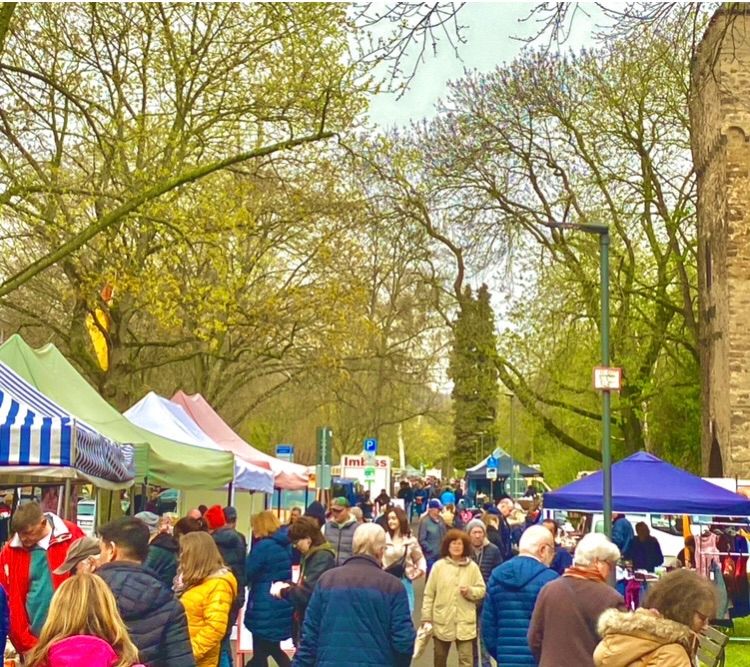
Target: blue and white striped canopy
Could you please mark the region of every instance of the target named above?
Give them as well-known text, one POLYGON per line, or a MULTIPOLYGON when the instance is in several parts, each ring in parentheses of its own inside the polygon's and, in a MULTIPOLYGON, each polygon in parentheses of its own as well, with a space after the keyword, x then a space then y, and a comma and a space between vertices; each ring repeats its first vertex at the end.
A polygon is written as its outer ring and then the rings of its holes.
POLYGON ((134 478, 134 451, 132 445, 118 445, 75 418, 33 387, 4 364, 0 363, 0 472, 33 474, 32 468, 45 469, 45 476, 50 477, 49 468, 69 469, 76 474, 60 474, 61 477, 81 478, 109 488, 128 487, 134 478))

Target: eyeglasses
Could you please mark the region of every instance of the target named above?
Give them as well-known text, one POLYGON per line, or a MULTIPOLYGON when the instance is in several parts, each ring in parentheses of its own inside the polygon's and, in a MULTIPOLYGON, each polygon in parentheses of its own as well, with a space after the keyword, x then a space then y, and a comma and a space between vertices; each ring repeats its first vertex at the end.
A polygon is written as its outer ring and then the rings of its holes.
POLYGON ((704 624, 706 624, 709 620, 709 616, 704 614, 698 610, 694 610, 694 612, 699 618, 702 622, 704 624))

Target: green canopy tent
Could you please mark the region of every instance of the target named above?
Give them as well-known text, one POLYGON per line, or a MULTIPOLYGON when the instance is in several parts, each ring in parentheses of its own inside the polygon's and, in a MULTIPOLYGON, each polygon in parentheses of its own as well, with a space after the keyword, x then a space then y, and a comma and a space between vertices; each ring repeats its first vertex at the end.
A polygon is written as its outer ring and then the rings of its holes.
POLYGON ((219 489, 232 482, 234 473, 234 455, 228 452, 208 450, 168 439, 141 428, 132 423, 106 401, 78 372, 52 343, 34 350, 19 335, 14 335, 0 347, 0 360, 74 416, 89 424, 103 435, 117 442, 132 444, 135 449, 136 482, 144 482, 179 489, 219 489))

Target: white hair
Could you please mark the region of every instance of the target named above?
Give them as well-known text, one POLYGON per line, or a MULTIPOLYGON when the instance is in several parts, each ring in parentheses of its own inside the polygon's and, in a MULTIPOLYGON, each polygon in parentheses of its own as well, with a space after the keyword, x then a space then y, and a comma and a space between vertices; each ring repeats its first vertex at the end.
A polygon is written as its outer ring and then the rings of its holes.
POLYGON ((386 539, 385 531, 376 523, 363 523, 356 528, 353 537, 353 554, 368 555, 378 558, 385 547, 386 539))
POLYGON ((537 556, 543 544, 554 544, 552 535, 546 527, 539 525, 533 525, 526 529, 521 536, 519 543, 519 553, 537 556))
POLYGON ((589 533, 582 538, 578 543, 575 550, 573 560, 575 565, 583 567, 589 567, 593 566, 595 561, 606 562, 615 562, 619 560, 621 555, 618 547, 607 538, 604 534, 596 533, 589 533))

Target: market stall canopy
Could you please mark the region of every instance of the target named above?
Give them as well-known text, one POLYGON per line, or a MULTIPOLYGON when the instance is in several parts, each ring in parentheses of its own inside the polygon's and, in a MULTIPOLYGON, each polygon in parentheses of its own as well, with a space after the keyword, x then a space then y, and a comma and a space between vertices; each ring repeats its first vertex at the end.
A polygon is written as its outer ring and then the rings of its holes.
POLYGON ((13 335, 0 348, 0 360, 40 391, 78 419, 84 421, 105 436, 117 442, 131 443, 135 448, 135 464, 136 480, 179 489, 219 489, 233 479, 234 459, 229 453, 193 447, 163 437, 134 425, 113 407, 84 379, 53 344, 34 350, 19 335, 13 335))
POLYGON ((33 387, 4 364, 0 363, 0 471, 5 482, 15 484, 45 481, 53 483, 68 479, 92 483, 101 488, 113 490, 126 488, 132 485, 135 476, 133 445, 120 445, 103 436, 84 422, 79 421, 33 387))
MULTIPOLYGON (((540 477, 544 474, 539 470, 513 459, 508 453, 501 449, 499 458, 498 456, 497 479, 504 479, 513 476, 515 466, 519 466, 519 474, 523 477, 540 477)), ((487 462, 492 455, 489 455, 478 464, 466 470, 466 478, 469 480, 486 480, 487 462)))
MULTIPOLYGON (((728 491, 674 466, 647 452, 638 452, 612 466, 612 498, 613 512, 644 512, 674 514, 690 514, 733 517, 750 515, 750 500, 738 494, 728 491)), ((599 471, 544 495, 544 508, 601 512, 603 505, 603 473, 599 471)))
MULTIPOLYGON (((216 451, 225 451, 210 438, 191 418, 181 406, 152 392, 150 392, 123 414, 132 422, 141 427, 165 437, 194 446, 216 451)), ((274 479, 270 470, 246 461, 235 455, 235 471, 234 484, 237 489, 269 493, 273 493, 274 479)))
POLYGON ((307 489, 309 474, 307 466, 281 460, 258 450, 245 441, 230 428, 200 394, 188 395, 180 390, 170 399, 184 409, 206 434, 220 446, 257 465, 269 465, 274 477, 274 483, 277 488, 289 490, 296 490, 307 489))

